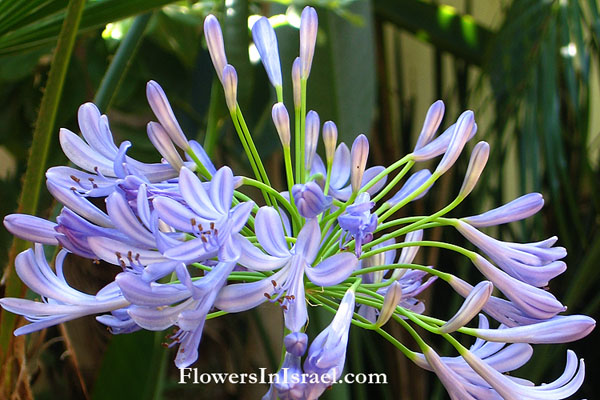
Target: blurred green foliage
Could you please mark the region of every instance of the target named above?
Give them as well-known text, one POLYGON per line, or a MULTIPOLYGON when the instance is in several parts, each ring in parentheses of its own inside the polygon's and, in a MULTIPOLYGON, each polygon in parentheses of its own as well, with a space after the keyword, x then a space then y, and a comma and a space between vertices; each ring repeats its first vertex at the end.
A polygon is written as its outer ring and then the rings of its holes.
MULTIPOLYGON (((411 149, 410 133, 418 131, 422 118, 416 105, 424 94, 414 93, 405 87, 411 61, 399 58, 409 37, 422 40, 433 54, 429 66, 435 98, 424 98, 428 104, 442 97, 450 110, 478 107, 488 116, 480 126, 480 137, 492 143, 492 155, 475 195, 457 211, 471 214, 529 191, 543 192, 547 205, 537 218, 496 232, 503 239, 534 241, 557 234, 569 253, 567 273, 551 282, 552 290, 572 311, 597 315, 600 304, 598 264, 600 260, 599 197, 599 125, 593 121, 598 103, 600 17, 597 1, 502 1, 496 26, 487 26, 470 15, 474 2, 466 0, 460 10, 445 4, 415 0, 322 0, 309 3, 319 8, 319 39, 308 92, 308 108, 318 110, 322 121, 332 119, 339 125, 341 140, 350 141, 358 132, 370 134, 373 163, 387 164, 411 149)), ((208 130, 218 139, 209 146, 216 164, 229 164, 240 174, 248 173, 248 165, 227 114, 202 35, 202 22, 207 13, 215 13, 223 23, 228 56, 240 76, 240 103, 268 170, 273 172, 272 183, 283 190, 279 148, 269 114, 275 95, 260 64, 249 56, 248 16, 257 14, 275 16, 284 76, 290 77, 291 64, 298 51, 297 18, 306 1, 226 1, 174 2, 167 0, 90 0, 86 4, 56 119, 47 167, 65 163, 56 138, 59 126, 77 131, 76 110, 81 103, 95 99, 105 106, 116 141, 133 141, 132 155, 146 161, 157 157, 145 135, 145 124, 153 118, 144 96, 146 81, 153 79, 163 86, 188 137, 204 141, 208 130)), ((144 393, 143 398, 177 398, 185 394, 200 395, 205 389, 178 386, 171 356, 158 345, 165 333, 109 338, 98 331, 95 321, 90 319, 93 348, 68 336, 77 330, 71 325, 32 336, 27 340, 28 374, 36 398, 50 398, 57 392, 64 398, 120 398, 126 393, 144 393), (79 380, 53 379, 56 369, 79 375, 79 380), (68 359, 58 357, 68 349, 68 359)), ((68 0, 13 0, 0 2, 0 130, 1 168, 0 215, 16 210, 41 97, 68 0)), ((388 372, 392 382, 386 386, 335 388, 326 394, 327 398, 430 398, 445 398, 433 375, 417 372, 383 341, 355 328, 351 335, 348 371, 388 372)), ((262 312, 251 317, 229 316, 210 323, 201 346, 200 369, 208 371, 255 371, 270 364, 263 354, 271 345, 277 355, 279 342, 266 338, 270 320, 262 312)), ((564 364, 564 348, 548 350, 540 345, 525 376, 545 381, 557 376, 564 364)), ((453 195, 465 169, 464 165, 415 211, 439 209, 453 195)), ((267 388, 209 387, 205 398, 258 397, 267 388)), ((589 338, 570 346, 588 361, 588 378, 598 374, 598 345, 589 338)), ((443 287, 428 295, 428 306, 436 316, 448 316, 457 305, 441 300, 452 294, 443 287)), ((473 275, 460 259, 432 252, 426 262, 473 275)), ((80 262, 71 272, 74 278, 99 274, 98 280, 109 279, 114 270, 80 262)), ((36 214, 47 217, 57 210, 44 190, 36 214)), ((0 227, 0 259, 8 260, 12 237, 0 227)), ((327 321, 316 312, 311 318, 311 329, 319 330, 327 321)), ((589 378, 579 395, 592 397, 596 383, 589 378)), ((284 87, 285 101, 290 101, 291 89, 288 78, 284 87)), ((434 233, 450 240, 447 232, 434 233)))

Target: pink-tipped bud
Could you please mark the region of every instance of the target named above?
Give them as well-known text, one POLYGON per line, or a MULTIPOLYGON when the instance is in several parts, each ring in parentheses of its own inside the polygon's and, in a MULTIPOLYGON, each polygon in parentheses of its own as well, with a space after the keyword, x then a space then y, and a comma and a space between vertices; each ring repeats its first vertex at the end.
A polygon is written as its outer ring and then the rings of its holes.
POLYGON ((147 83, 146 90, 147 98, 150 106, 162 126, 168 134, 173 142, 179 147, 184 150, 188 150, 190 146, 175 116, 165 93, 159 84, 152 80, 147 83))
POLYGON ((284 104, 279 102, 273 106, 272 111, 272 118, 275 126, 280 138, 281 142, 284 147, 289 147, 291 134, 290 133, 290 124, 289 115, 286 108, 284 104))
POLYGON ((445 153, 433 174, 439 176, 443 174, 455 163, 463 149, 470 136, 470 134, 474 127, 474 115, 472 111, 468 110, 468 111, 463 112, 457 121, 455 130, 445 153))
POLYGON ((315 155, 319 137, 320 121, 318 114, 312 110, 307 113, 305 125, 305 169, 310 170, 314 156, 315 155))
POLYGON ((333 161, 336 149, 338 134, 337 127, 333 121, 326 121, 323 126, 323 139, 326 155, 326 159, 328 164, 332 163, 333 161))
POLYGON ((150 140, 154 146, 164 158, 174 169, 179 170, 184 164, 181 158, 169 136, 162 126, 162 125, 156 122, 150 122, 147 126, 147 133, 150 140))
POLYGON ((314 8, 307 6, 304 9, 301 15, 300 30, 300 48, 301 70, 301 75, 305 80, 309 76, 313 59, 318 28, 318 17, 314 8))
POLYGON ((235 69, 232 65, 228 64, 223 68, 222 79, 222 83, 224 90, 226 102, 228 107, 231 112, 235 111, 237 107, 237 92, 238 80, 237 73, 235 69))
POLYGON ((227 61, 225 50, 223 37, 220 25, 215 15, 209 14, 204 21, 204 33, 210 56, 216 71, 218 77, 222 82, 222 73, 227 61))
POLYGON ((294 106, 297 110, 301 108, 301 61, 299 56, 294 61, 292 67, 292 74, 293 96, 294 106))
POLYGON ((357 192, 360 188, 367 161, 369 150, 369 142, 365 135, 361 134, 355 140, 352 146, 351 153, 351 184, 353 192, 357 192))
POLYGON ((451 333, 461 328, 467 324, 478 314, 488 301, 493 291, 493 284, 488 281, 483 281, 476 285, 466 298, 458 312, 446 323, 439 328, 442 333, 451 333))
POLYGON ((482 141, 476 144, 472 152, 468 167, 465 176, 462 186, 459 193, 460 198, 468 196, 476 184, 487 162, 489 155, 489 143, 482 141))
POLYGON ((389 287, 384 297, 384 302, 380 313, 375 323, 376 327, 380 327, 387 323, 394 313, 398 305, 402 299, 402 288, 401 284, 395 281, 389 287))
POLYGON ((430 142, 440 125, 444 114, 445 108, 444 104, 440 99, 431 105, 428 111, 421 131, 416 144, 414 151, 418 150, 430 142))

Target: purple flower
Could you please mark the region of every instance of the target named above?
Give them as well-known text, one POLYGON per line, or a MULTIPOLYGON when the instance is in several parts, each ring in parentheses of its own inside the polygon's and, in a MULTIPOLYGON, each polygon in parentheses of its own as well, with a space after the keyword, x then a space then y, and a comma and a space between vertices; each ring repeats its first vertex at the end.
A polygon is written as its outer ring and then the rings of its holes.
POLYGON ((535 214, 543 207, 544 203, 542 195, 538 193, 529 193, 514 200, 502 206, 479 215, 463 218, 463 221, 477 228, 498 225, 521 220, 529 217, 535 214))
POLYGON ((193 281, 183 263, 179 263, 175 269, 181 283, 173 284, 162 284, 144 281, 138 276, 125 272, 118 275, 115 280, 122 292, 124 297, 131 302, 132 306, 128 309, 128 314, 136 324, 147 330, 160 331, 174 325, 178 327, 177 331, 169 337, 172 341, 169 347, 179 344, 179 348, 175 361, 177 367, 184 368, 194 363, 198 357, 198 346, 200 342, 206 317, 213 307, 215 299, 235 266, 235 262, 222 262, 217 265, 203 278, 193 281))
POLYGON ((438 100, 432 104, 428 110, 423 126, 414 149, 414 153, 415 152, 423 147, 428 144, 439 127, 443 118, 445 109, 444 103, 440 100, 438 100))
POLYGON ((5 217, 3 223, 7 230, 12 234, 22 239, 43 244, 52 245, 57 245, 56 232, 55 230, 56 224, 50 221, 37 217, 24 214, 10 214, 5 217))
MULTIPOLYGON (((351 175, 352 166, 351 153, 346 144, 341 143, 335 152, 331 173, 329 192, 334 198, 343 201, 347 201, 350 197, 352 193, 352 188, 349 182, 351 175)), ((375 166, 365 170, 359 187, 363 187, 385 169, 383 166, 375 166)), ((311 170, 312 174, 320 173, 323 177, 327 177, 327 170, 320 157, 316 155, 313 160, 313 164, 311 170)), ((382 189, 387 179, 383 178, 366 191, 372 195, 382 189)), ((331 126, 326 122, 324 126, 324 140, 330 137, 325 134, 331 131, 331 126)))
POLYGON ((226 166, 217 171, 209 184, 204 184, 187 168, 181 168, 179 179, 179 188, 185 204, 167 197, 156 197, 152 203, 161 221, 178 230, 193 235, 193 239, 186 241, 179 241, 160 231, 155 231, 157 237, 166 242, 166 247, 163 251, 164 256, 169 259, 191 263, 218 256, 220 261, 235 261, 240 255, 241 249, 239 243, 242 237, 238 233, 246 223, 255 203, 251 202, 240 203, 231 209, 234 186, 234 178, 231 170, 226 166))
POLYGON ((477 254, 472 261, 479 271, 490 281, 527 316, 538 319, 549 319, 566 309, 551 293, 523 282, 507 274, 490 263, 484 258, 477 254))
MULTIPOLYGON (((463 399, 525 399, 529 400, 540 399, 564 399, 575 393, 583 381, 584 371, 584 364, 581 360, 577 371, 577 358, 571 350, 567 351, 567 365, 562 376, 552 383, 536 386, 530 382, 504 374, 520 367, 529 360, 533 352, 531 346, 523 343, 513 344, 507 346, 503 343, 487 342, 479 338, 468 351, 462 351, 460 357, 440 357, 430 348, 426 348, 423 355, 418 354, 413 361, 423 368, 435 371, 438 375, 452 398, 463 399)), ((480 317, 480 329, 485 330, 489 328, 487 319, 480 317)))
POLYGON ((440 332, 445 333, 450 333, 456 331, 470 322, 473 317, 478 314, 489 299, 493 290, 493 285, 488 281, 483 281, 476 285, 466 298, 464 302, 460 308, 452 318, 440 328, 440 332))
POLYGON ((29 249, 21 253, 16 257, 15 264, 17 275, 31 290, 42 296, 43 302, 17 298, 6 298, 0 299, 0 305, 9 311, 23 316, 32 323, 16 329, 15 336, 33 332, 87 315, 103 313, 123 308, 129 306, 129 302, 121 295, 114 283, 110 283, 98 292, 95 296, 83 293, 71 287, 67 282, 63 274, 63 262, 68 253, 66 250, 61 250, 58 254, 55 262, 56 274, 46 260, 42 244, 36 244, 35 250, 29 249))
POLYGON ((300 215, 306 218, 313 218, 320 214, 331 207, 332 201, 331 196, 325 196, 320 186, 311 181, 305 184, 297 184, 292 187, 292 193, 294 201, 300 215))
POLYGON ((490 341, 512 343, 549 344, 573 342, 587 336, 595 327, 596 321, 588 316, 580 315, 570 315, 566 316, 556 316, 548 320, 524 326, 512 327, 508 328, 503 326, 499 329, 475 329, 475 335, 479 338, 490 341))
POLYGON ((252 27, 252 35, 257 49, 259 53, 264 67, 271 83, 275 87, 282 87, 282 78, 279 53, 278 49, 277 38, 274 30, 269 21, 266 17, 261 17, 256 21, 252 27))
POLYGON ((371 201, 368 193, 364 192, 357 197, 354 203, 346 208, 345 212, 338 217, 338 224, 346 233, 340 237, 340 247, 347 245, 350 240, 348 236, 351 236, 355 241, 355 252, 358 257, 361 253, 362 245, 371 241, 373 237, 373 233, 377 226, 377 215, 371 214, 370 210, 374 207, 375 203, 371 201))
POLYGON ((302 78, 307 79, 310 73, 316 43, 316 39, 318 27, 318 17, 314 8, 308 6, 303 9, 301 16, 300 29, 300 54, 302 78))
MULTIPOLYGON (((411 195, 425 183, 431 176, 431 172, 427 169, 423 169, 414 173, 409 177, 401 188, 393 197, 386 202, 388 204, 391 206, 395 205, 399 203, 411 195)), ((422 193, 415 197, 412 201, 417 200, 425 196, 431 187, 432 186, 428 186, 422 193)))
POLYGON ((462 221, 457 221, 456 228, 463 236, 489 256, 500 268, 513 277, 521 281, 537 287, 547 286, 548 281, 560 274, 566 270, 566 264, 558 260, 566 256, 566 250, 562 247, 552 247, 558 238, 554 237, 541 242, 524 244, 499 241, 486 235, 470 225, 462 221))
POLYGON ((344 367, 345 362, 349 331, 355 305, 355 291, 351 289, 346 292, 332 321, 329 326, 322 331, 314 340, 309 347, 308 354, 304 363, 304 371, 308 374, 314 374, 320 377, 318 384, 307 385, 305 394, 307 398, 314 399, 321 395, 325 389, 340 378, 344 367), (324 377, 330 377, 329 384, 322 382, 324 377))
POLYGON ((173 142, 179 147, 184 150, 189 150, 190 146, 188 140, 182 130, 174 114, 170 104, 164 91, 160 85, 152 80, 147 83, 146 89, 146 93, 149 105, 164 129, 173 142))
POLYGON ((253 308, 266 300, 279 301, 284 313, 286 327, 293 332, 299 332, 307 320, 304 286, 304 275, 315 285, 325 287, 338 284, 347 278, 357 265, 358 261, 354 254, 346 252, 339 253, 323 260, 317 266, 312 266, 320 246, 321 234, 316 219, 309 219, 301 230, 292 249, 288 249, 279 213, 270 207, 261 207, 255 217, 255 231, 259 244, 268 254, 264 253, 248 241, 241 241, 241 253, 238 263, 252 270, 259 271, 280 270, 268 278, 255 282, 229 285, 222 290, 214 305, 220 309, 229 312, 238 312, 253 308))

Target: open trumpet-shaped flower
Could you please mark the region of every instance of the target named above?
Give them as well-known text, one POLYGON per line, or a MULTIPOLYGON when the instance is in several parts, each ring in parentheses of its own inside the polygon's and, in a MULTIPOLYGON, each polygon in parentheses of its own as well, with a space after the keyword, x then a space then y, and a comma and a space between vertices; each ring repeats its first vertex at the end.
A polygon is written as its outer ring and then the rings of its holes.
POLYGON ((504 242, 491 238, 465 222, 458 221, 456 228, 462 235, 488 255, 500 268, 513 277, 521 281, 537 287, 546 286, 550 280, 566 270, 566 263, 557 260, 566 257, 566 250, 562 247, 552 247, 557 240, 556 236, 541 242, 524 244, 504 242))
POLYGON ((163 251, 165 258, 190 263, 208 259, 217 256, 222 261, 234 261, 242 254, 240 245, 241 237, 238 233, 246 223, 255 203, 251 202, 240 203, 231 209, 234 186, 234 177, 229 167, 222 167, 214 176, 207 188, 191 171, 186 168, 181 169, 179 180, 179 188, 185 204, 168 197, 156 197, 152 203, 161 221, 178 230, 193 235, 193 239, 186 241, 173 240, 164 233, 156 231, 157 236, 170 244, 163 251))
POLYGON ((45 258, 42 244, 36 244, 35 250, 29 249, 19 254, 15 261, 16 272, 23 282, 33 291, 42 296, 43 302, 17 298, 6 298, 0 299, 0 305, 8 311, 25 316, 31 323, 15 330, 15 336, 33 332, 87 315, 98 314, 116 310, 129 306, 129 302, 123 297, 114 283, 110 283, 95 295, 86 294, 71 287, 64 277, 62 267, 64 260, 68 253, 66 250, 60 250, 56 260, 56 273, 53 272, 45 258))
POLYGON ((263 206, 257 213, 255 221, 255 230, 258 241, 267 254, 247 241, 241 241, 242 249, 238 263, 252 270, 261 271, 280 270, 269 278, 257 282, 234 284, 228 286, 223 289, 216 301, 216 306, 222 310, 230 312, 239 312, 255 307, 266 300, 278 301, 283 309, 286 327, 293 332, 298 332, 307 321, 304 285, 304 275, 315 285, 325 287, 337 284, 346 279, 359 263, 354 254, 346 252, 339 253, 323 260, 317 266, 312 266, 318 252, 321 235, 316 219, 309 219, 298 235, 295 245, 288 249, 280 217, 275 209, 263 206))
POLYGON ((175 270, 181 283, 177 284, 163 284, 147 282, 133 274, 125 272, 117 276, 116 281, 124 295, 133 305, 127 311, 133 321, 144 329, 158 331, 166 329, 175 324, 178 328, 175 333, 168 337, 172 340, 169 347, 179 343, 179 347, 175 362, 179 368, 184 368, 195 362, 198 356, 198 346, 200 342, 206 317, 212 308, 217 295, 235 266, 234 262, 223 262, 214 267, 209 273, 201 279, 193 282, 184 264, 180 263, 175 270))

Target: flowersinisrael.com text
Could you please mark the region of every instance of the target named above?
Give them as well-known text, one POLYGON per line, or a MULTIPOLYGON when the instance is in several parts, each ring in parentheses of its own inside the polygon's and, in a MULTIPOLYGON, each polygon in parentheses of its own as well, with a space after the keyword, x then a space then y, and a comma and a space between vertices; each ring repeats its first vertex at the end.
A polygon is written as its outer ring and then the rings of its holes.
POLYGON ((209 372, 199 372, 197 368, 179 368, 179 384, 211 384, 209 383, 223 384, 227 383, 234 384, 273 384, 286 382, 291 383, 302 383, 313 384, 320 383, 328 385, 332 385, 337 383, 358 384, 388 384, 388 379, 386 373, 350 373, 343 375, 340 379, 335 380, 336 373, 330 374, 298 374, 289 372, 287 368, 282 368, 279 373, 267 373, 267 368, 259 368, 259 372, 245 373, 209 372))

